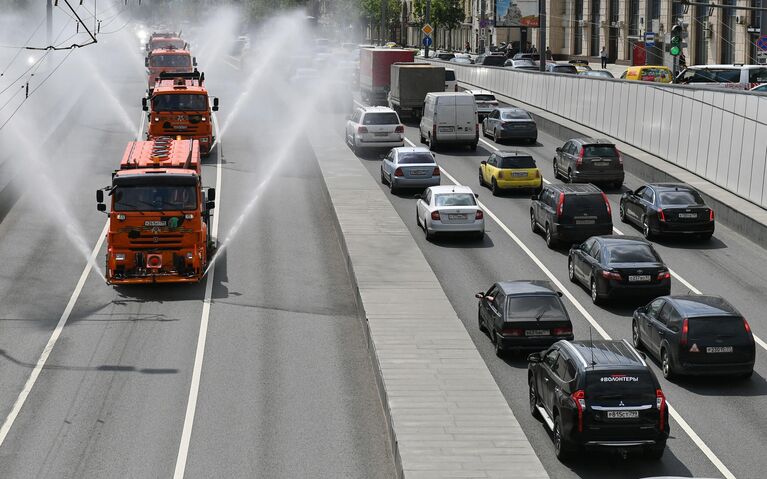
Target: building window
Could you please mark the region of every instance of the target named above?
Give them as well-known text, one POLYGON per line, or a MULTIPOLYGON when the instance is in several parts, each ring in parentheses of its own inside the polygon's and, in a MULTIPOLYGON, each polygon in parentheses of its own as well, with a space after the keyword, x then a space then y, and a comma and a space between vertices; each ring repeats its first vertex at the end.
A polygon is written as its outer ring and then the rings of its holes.
MULTIPOLYGON (((735 16, 737 11, 733 8, 724 8, 721 10, 722 14, 722 25, 721 46, 722 56, 721 60, 723 64, 730 64, 734 63, 734 50, 735 50, 733 42, 735 37, 734 32, 736 27, 735 16)), ((734 0, 723 0, 722 5, 734 5, 734 0)))
MULTIPOLYGON (((702 5, 694 6, 695 10, 695 22, 694 20, 695 41, 694 64, 701 65, 707 64, 707 45, 708 41, 706 35, 708 23, 708 6, 702 5)), ((708 3, 708 0, 700 0, 701 3, 708 3)))
POLYGON ((582 53, 583 28, 582 24, 583 20, 583 0, 575 0, 574 5, 574 17, 575 21, 573 53, 575 55, 581 55, 582 53))
POLYGON ((629 0, 628 7, 628 36, 639 36, 639 0, 629 0))
MULTIPOLYGON (((751 16, 750 27, 754 28, 761 31, 761 11, 751 11, 751 16)), ((762 6, 762 0, 751 0, 751 6, 757 8, 762 6)))
POLYGON ((661 13, 661 0, 649 0, 649 7, 650 9, 648 17, 652 20, 655 19, 660 19, 661 13))
POLYGON ((590 56, 599 56, 600 52, 600 29, 601 19, 600 14, 601 0, 591 0, 591 14, 590 27, 591 35, 590 56))

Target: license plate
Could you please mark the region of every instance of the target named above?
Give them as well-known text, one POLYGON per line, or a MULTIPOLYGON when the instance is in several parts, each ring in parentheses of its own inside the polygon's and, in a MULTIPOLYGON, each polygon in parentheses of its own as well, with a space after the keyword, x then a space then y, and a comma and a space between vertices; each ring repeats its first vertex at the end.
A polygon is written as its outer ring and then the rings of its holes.
POLYGON ((731 346, 725 346, 721 347, 707 347, 706 350, 707 353, 732 353, 733 351, 733 347, 731 346))
POLYGON ((696 218, 698 217, 697 213, 679 213, 678 216, 680 218, 688 218, 686 219, 692 218, 696 218))
POLYGON ((649 282, 652 276, 648 275, 629 275, 627 279, 631 282, 649 282))
POLYGON ((453 220, 462 220, 466 219, 466 215, 464 214, 448 214, 448 219, 453 220))
POLYGON ((633 419, 639 417, 639 410, 628 410, 626 411, 607 411, 607 419, 633 419))
POLYGON ((512 177, 527 177, 528 175, 528 173, 523 171, 521 172, 512 172, 512 177))
POLYGON ((167 226, 167 222, 165 221, 152 221, 149 220, 145 221, 144 226, 149 227, 162 227, 167 226))
POLYGON ((174 127, 173 128, 177 130, 183 130, 187 129, 187 125, 174 125, 174 127))
POLYGON ((388 136, 388 133, 386 132, 376 132, 374 135, 377 137, 383 137, 388 136))
POLYGON ((427 171, 425 170, 414 169, 410 170, 410 173, 414 175, 423 175, 427 173, 427 171))
POLYGON ((548 330, 526 330, 525 333, 526 336, 546 336, 550 335, 550 331, 548 330))
POLYGON ((575 222, 578 225, 586 225, 595 224, 595 220, 591 219, 576 219, 575 222))
POLYGON ((453 132, 453 127, 439 127, 439 131, 442 132, 453 132))
POLYGON ((603 162, 602 161, 598 162, 592 162, 593 167, 594 166, 601 167, 605 167, 609 165, 611 163, 607 162, 603 162))

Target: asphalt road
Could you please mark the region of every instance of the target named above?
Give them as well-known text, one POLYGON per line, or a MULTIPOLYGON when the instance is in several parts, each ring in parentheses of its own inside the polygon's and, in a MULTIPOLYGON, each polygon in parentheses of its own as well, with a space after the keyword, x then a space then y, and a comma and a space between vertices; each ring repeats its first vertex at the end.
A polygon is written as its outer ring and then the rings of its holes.
MULTIPOLYGON (((282 138, 261 109, 268 104, 279 117, 265 90, 256 89, 204 166, 203 181, 213 187, 219 155, 222 175, 216 214, 220 216, 219 239, 224 239, 256 192, 260 196, 216 264, 205 347, 185 477, 393 477, 393 463, 386 441, 386 427, 355 299, 332 220, 332 210, 318 186, 322 179, 314 155, 303 137, 282 138), (263 188, 255 189, 274 167, 276 144, 285 152, 263 188)), ((68 320, 0 448, 0 477, 7 478, 173 477, 183 428, 202 314, 205 285, 110 287, 93 271, 84 282, 68 320)), ((80 64, 62 68, 61 75, 78 79, 63 91, 73 102, 58 115, 46 117, 44 102, 18 131, 24 142, 3 131, 1 158, 29 162, 30 150, 40 150, 37 160, 16 181, 23 194, 9 206, 0 226, 0 418, 7 418, 73 294, 90 252, 102 232, 106 217, 96 211, 93 191, 107 185, 126 145, 136 134, 141 116, 140 101, 145 84, 141 65, 128 65, 100 40, 96 74, 79 75, 80 64), (82 238, 73 243, 66 231, 82 238), (85 245, 82 254, 73 244, 85 245)), ((210 89, 221 98, 220 124, 224 124, 243 87, 242 77, 222 68, 206 70, 210 89)), ((97 253, 97 264, 103 264, 104 247, 97 253)))
MULTIPOLYGON (((625 460, 608 453, 597 453, 564 465, 555 458, 551 438, 543 424, 529 415, 526 379, 526 362, 518 358, 497 359, 488 337, 478 330, 475 291, 485 291, 494 281, 520 279, 550 279, 497 222, 486 216, 487 235, 483 242, 446 238, 427 243, 421 229, 416 226, 414 191, 404 191, 395 195, 388 194, 393 205, 415 238, 432 267, 551 477, 562 478, 635 478, 660 475, 720 477, 721 473, 674 419, 671 423, 671 437, 663 460, 655 463, 636 456, 625 460)), ((767 354, 758 344, 754 377, 747 381, 724 378, 681 379, 673 383, 663 380, 657 362, 649 361, 659 378, 669 401, 694 432, 731 473, 740 478, 761 478, 767 465, 764 450, 767 433, 764 411, 767 406, 767 354)), ((541 236, 531 232, 529 222, 530 192, 493 197, 489 190, 479 187, 477 177, 478 164, 495 148, 532 153, 547 180, 555 181, 551 165, 555 148, 565 143, 539 131, 538 145, 498 144, 484 138, 475 153, 462 147, 439 149, 436 160, 443 170, 442 184, 451 184, 448 174, 461 184, 470 185, 480 196, 480 200, 573 295, 575 299, 612 338, 630 340, 631 313, 640 304, 632 302, 616 302, 603 307, 593 306, 586 290, 567 279, 567 249, 549 250, 541 236)), ((712 242, 665 240, 655 242, 656 248, 669 266, 696 289, 706 293, 724 296, 746 315, 756 335, 767 339, 767 320, 761 312, 767 308, 767 257, 765 250, 719 224, 712 242)), ((568 299, 566 304, 573 320, 576 339, 588 339, 590 323, 568 299)), ((626 235, 639 235, 640 231, 620 222, 617 214, 620 191, 607 191, 612 206, 614 226, 626 235)), ((359 158, 374 178, 379 179, 380 162, 376 154, 359 158)), ((419 144, 417 123, 406 127, 407 138, 415 145, 419 144)), ((672 282, 672 294, 686 294, 690 290, 675 277, 672 282)), ((628 175, 624 187, 636 188, 643 184, 641 179, 628 175)), ((339 141, 343 141, 343 119, 338 118, 339 141)))

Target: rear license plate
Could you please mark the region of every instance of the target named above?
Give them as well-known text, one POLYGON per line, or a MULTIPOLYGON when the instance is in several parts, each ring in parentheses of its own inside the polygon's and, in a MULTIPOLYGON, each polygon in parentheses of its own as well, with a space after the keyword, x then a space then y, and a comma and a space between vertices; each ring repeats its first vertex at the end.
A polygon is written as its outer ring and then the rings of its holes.
POLYGON ((593 167, 594 166, 601 167, 605 167, 609 165, 611 163, 604 161, 600 161, 598 162, 592 162, 593 167))
POLYGON ((678 216, 680 218, 690 219, 691 218, 696 218, 698 217, 697 213, 679 213, 678 216))
POLYGON ((639 417, 639 410, 629 410, 627 411, 607 411, 607 419, 634 419, 639 417))
POLYGON ((548 330, 526 330, 525 333, 526 336, 546 336, 550 335, 550 331, 548 330))
POLYGON ((576 219, 576 221, 575 221, 577 225, 588 225, 595 224, 595 220, 591 219, 576 219))
POLYGON ((627 279, 631 282, 649 282, 652 276, 648 275, 629 275, 627 279))
POLYGON ((518 172, 514 171, 516 172, 512 172, 512 177, 527 177, 528 175, 528 173, 523 171, 522 172, 518 172))
POLYGON ((415 170, 410 170, 410 173, 413 175, 423 175, 427 173, 427 171, 425 170, 419 170, 413 169, 415 170))
POLYGON ((386 132, 376 132, 375 135, 377 137, 383 137, 388 136, 388 133, 386 132))
POLYGON ((453 127, 439 127, 439 131, 442 132, 453 132, 453 127))
POLYGON ((448 219, 453 220, 464 220, 466 219, 466 215, 464 214, 449 214, 448 217, 448 219))
POLYGON ((706 347, 706 352, 709 353, 732 353, 733 351, 733 347, 731 346, 726 346, 722 347, 706 347))

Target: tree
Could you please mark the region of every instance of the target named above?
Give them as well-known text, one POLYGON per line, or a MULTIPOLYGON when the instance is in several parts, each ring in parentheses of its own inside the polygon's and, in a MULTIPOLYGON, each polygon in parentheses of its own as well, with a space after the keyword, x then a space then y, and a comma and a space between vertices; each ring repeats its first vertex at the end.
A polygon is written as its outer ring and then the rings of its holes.
MULTIPOLYGON (((437 28, 442 28, 447 29, 451 34, 453 29, 458 27, 464 19, 464 11, 463 6, 460 0, 432 0, 431 5, 431 24, 437 28)), ((452 48, 452 33, 448 38, 448 48, 452 48)))
MULTIPOLYGON (((372 41, 373 33, 376 28, 379 30, 379 38, 381 38, 380 26, 381 24, 381 0, 361 0, 361 6, 362 14, 370 25, 371 39, 372 41)), ((382 0, 387 2, 387 10, 386 27, 387 31, 385 35, 387 39, 390 37, 389 33, 393 27, 399 23, 402 6, 400 0, 382 0)))

